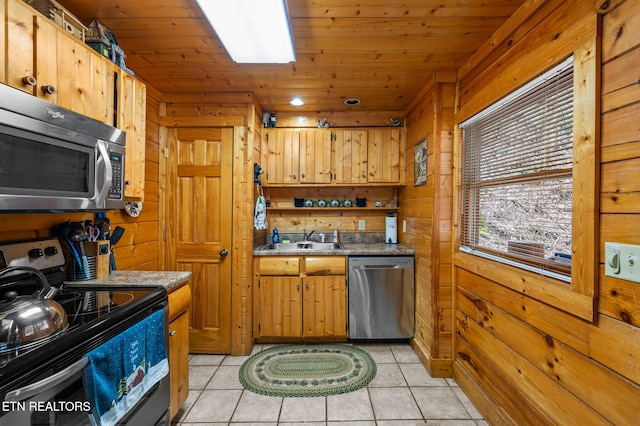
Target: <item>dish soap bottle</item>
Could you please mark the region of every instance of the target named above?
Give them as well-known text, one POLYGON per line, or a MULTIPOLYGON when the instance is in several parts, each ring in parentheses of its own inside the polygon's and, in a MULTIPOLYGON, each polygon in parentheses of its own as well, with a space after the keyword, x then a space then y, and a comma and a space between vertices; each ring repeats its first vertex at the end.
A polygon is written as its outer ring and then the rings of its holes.
POLYGON ((272 236, 272 243, 277 244, 275 243, 279 243, 279 235, 277 227, 275 228, 274 228, 272 236))

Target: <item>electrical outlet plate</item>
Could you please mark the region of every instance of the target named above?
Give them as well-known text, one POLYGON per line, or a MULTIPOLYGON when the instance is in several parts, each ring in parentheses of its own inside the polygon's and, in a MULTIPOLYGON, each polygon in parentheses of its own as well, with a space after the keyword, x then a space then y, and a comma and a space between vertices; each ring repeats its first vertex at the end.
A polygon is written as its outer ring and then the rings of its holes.
POLYGON ((358 229, 361 230, 365 230, 366 226, 365 224, 366 224, 365 220, 362 220, 362 219, 358 221, 358 229))
POLYGON ((605 275, 639 283, 640 283, 640 246, 636 245, 620 244, 619 243, 605 242, 605 275))
POLYGON ((406 220, 403 220, 402 225, 402 232, 406 233, 407 231, 407 225, 406 220))

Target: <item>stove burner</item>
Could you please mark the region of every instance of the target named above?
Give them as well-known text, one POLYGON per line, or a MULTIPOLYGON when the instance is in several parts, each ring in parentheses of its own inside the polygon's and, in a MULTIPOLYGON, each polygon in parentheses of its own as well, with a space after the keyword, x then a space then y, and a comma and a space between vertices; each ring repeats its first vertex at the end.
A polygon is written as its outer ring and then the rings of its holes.
POLYGON ((20 344, 4 344, 0 345, 0 368, 4 368, 12 359, 16 358, 46 345, 52 341, 65 334, 68 329, 67 327, 47 336, 43 337, 32 342, 20 344))

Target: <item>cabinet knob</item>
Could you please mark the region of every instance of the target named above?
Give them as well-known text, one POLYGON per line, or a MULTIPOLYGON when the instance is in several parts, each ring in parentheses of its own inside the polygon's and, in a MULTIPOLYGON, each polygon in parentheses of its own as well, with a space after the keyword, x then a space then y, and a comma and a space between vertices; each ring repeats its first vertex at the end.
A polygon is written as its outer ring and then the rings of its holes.
POLYGON ((129 180, 125 180, 124 184, 127 186, 131 185, 132 182, 129 180))
POLYGON ((228 250, 226 249, 222 249, 219 254, 221 258, 222 256, 223 258, 227 256, 228 254, 228 250))
POLYGON ((303 178, 305 178, 305 174, 303 174, 305 173, 301 174, 301 178, 305 179, 303 178))
POLYGON ((300 286, 298 283, 296 286, 296 290, 300 290, 300 286))
POLYGON ((292 179, 295 180, 297 179, 297 176, 296 175, 292 175, 292 179))
POLYGON ((25 85, 34 86, 37 84, 37 80, 31 75, 27 75, 22 78, 22 81, 25 85))
POLYGON ((45 85, 40 87, 43 93, 48 94, 50 95, 55 93, 56 91, 55 87, 51 85, 45 85))
POLYGON ((169 336, 176 336, 177 332, 173 330, 169 331, 169 336))
POLYGON ((308 289, 309 289, 309 284, 307 283, 305 283, 305 288, 308 289))

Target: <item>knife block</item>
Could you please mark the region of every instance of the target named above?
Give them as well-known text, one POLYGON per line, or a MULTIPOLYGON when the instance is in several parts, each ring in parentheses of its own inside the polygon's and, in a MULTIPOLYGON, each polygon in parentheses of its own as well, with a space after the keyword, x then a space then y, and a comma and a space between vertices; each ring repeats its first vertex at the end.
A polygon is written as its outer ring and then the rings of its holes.
POLYGON ((95 257, 96 261, 96 278, 102 278, 109 275, 110 242, 109 240, 99 240, 94 242, 86 242, 84 243, 86 255, 95 257))

